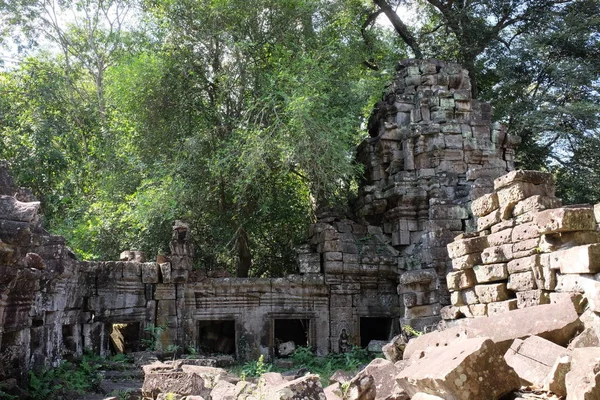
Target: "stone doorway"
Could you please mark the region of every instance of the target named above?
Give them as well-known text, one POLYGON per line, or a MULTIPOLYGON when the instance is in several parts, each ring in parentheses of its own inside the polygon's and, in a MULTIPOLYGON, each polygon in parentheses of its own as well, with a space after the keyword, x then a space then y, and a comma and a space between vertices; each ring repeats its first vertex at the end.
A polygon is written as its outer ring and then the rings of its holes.
POLYGON ((273 339, 275 355, 277 356, 284 355, 290 355, 288 354, 279 354, 279 345, 283 343, 293 342, 295 347, 303 346, 307 346, 311 344, 310 325, 310 319, 298 319, 287 318, 283 319, 273 319, 273 339))
POLYGON ((383 317, 360 317, 360 347, 366 348, 371 340, 377 340, 388 341, 392 339, 397 330, 397 324, 393 318, 383 317))
POLYGON ((122 353, 128 353, 141 350, 141 341, 140 339, 143 335, 139 321, 130 323, 115 323, 111 324, 110 343, 111 352, 115 354, 122 353))
POLYGON ((214 354, 215 353, 236 355, 236 343, 235 320, 204 320, 202 321, 198 321, 198 348, 201 353, 210 354, 214 354))

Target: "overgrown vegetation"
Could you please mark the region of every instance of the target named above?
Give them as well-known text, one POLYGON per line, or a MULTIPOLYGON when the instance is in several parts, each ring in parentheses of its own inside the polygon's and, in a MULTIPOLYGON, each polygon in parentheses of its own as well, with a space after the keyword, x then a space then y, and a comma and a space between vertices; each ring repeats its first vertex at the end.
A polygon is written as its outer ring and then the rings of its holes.
MULTIPOLYGON (((302 346, 297 348, 290 358, 293 362, 293 370, 300 370, 305 369, 311 373, 319 375, 324 387, 328 385, 328 380, 335 371, 339 370, 355 372, 362 366, 367 364, 375 357, 368 353, 366 349, 354 346, 349 352, 336 354, 332 353, 322 357, 316 356, 311 348, 307 346, 302 346)), ((272 363, 266 363, 262 354, 258 360, 247 362, 239 366, 232 368, 231 372, 236 374, 243 378, 252 377, 258 377, 263 374, 269 372, 285 372, 272 363)))
POLYGON ((32 400, 48 400, 73 398, 83 393, 97 390, 101 379, 99 372, 101 365, 95 357, 84 356, 79 362, 74 363, 63 361, 56 367, 50 367, 37 371, 29 371, 29 384, 28 391, 32 400))
POLYGON ((194 230, 197 268, 224 269, 240 276, 282 276, 294 269, 294 246, 305 240, 305 232, 318 206, 345 206, 355 191, 360 168, 353 161, 353 150, 364 136, 364 122, 386 83, 392 80, 395 60, 415 55, 462 62, 469 69, 479 98, 494 101, 496 116, 524 139, 518 154, 519 167, 552 171, 559 180, 558 192, 567 202, 600 201, 598 150, 600 146, 600 0, 481 0, 477 1, 431 0, 199 0, 15 0, 0 2, 0 46, 5 45, 0 62, 0 158, 8 160, 20 185, 31 187, 41 201, 48 229, 64 236, 79 256, 88 259, 115 259, 124 248, 144 250, 150 257, 167 250, 172 220, 185 219, 194 230), (399 35, 383 25, 387 15, 393 23, 399 35))

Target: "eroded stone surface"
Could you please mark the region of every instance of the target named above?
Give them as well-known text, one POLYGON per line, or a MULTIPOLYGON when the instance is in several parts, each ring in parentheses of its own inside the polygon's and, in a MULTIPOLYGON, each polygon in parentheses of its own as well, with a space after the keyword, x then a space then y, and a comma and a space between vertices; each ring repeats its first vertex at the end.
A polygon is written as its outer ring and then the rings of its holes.
POLYGON ((492 340, 485 338, 474 338, 454 342, 445 347, 433 350, 423 358, 415 361, 401 372, 397 378, 398 385, 412 395, 421 392, 439 396, 447 400, 484 400, 498 399, 503 395, 519 387, 519 381, 517 375, 506 363, 501 353, 492 340))

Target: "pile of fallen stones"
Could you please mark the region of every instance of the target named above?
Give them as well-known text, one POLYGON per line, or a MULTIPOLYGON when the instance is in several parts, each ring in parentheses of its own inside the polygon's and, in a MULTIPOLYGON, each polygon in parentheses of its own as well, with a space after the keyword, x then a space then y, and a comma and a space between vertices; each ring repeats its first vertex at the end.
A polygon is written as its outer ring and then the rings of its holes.
POLYGON ((519 170, 508 173, 494 181, 494 191, 479 198, 472 203, 473 214, 477 217, 478 232, 460 234, 447 248, 452 259, 453 271, 447 275, 447 284, 451 294, 451 306, 444 308, 440 313, 445 320, 498 314, 515 309, 550 303, 573 293, 585 294, 593 311, 600 311, 600 303, 597 298, 600 291, 600 282, 596 281, 594 274, 600 272, 600 232, 596 229, 600 216, 596 219, 593 205, 561 206, 561 201, 554 196, 554 180, 551 174, 534 171, 519 170))

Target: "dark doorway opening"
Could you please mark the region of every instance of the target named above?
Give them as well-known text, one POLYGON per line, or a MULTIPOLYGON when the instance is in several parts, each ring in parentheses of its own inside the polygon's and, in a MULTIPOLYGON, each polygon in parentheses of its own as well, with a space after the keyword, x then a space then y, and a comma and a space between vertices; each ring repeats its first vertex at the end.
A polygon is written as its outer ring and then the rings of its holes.
POLYGON ((64 350, 63 355, 71 354, 75 354, 77 350, 77 340, 75 326, 73 325, 62 325, 62 338, 64 350))
POLYGON ((235 336, 235 320, 213 320, 211 321, 198 321, 198 348, 200 352, 210 354, 214 353, 227 354, 235 354, 236 349, 235 336))
POLYGON ((393 319, 389 318, 369 317, 360 317, 360 344, 363 348, 367 347, 370 341, 375 340, 382 340, 389 341, 393 336, 393 319))
POLYGON ((135 352, 141 350, 141 343, 140 339, 143 335, 139 322, 132 323, 118 323, 112 324, 110 336, 111 340, 111 348, 114 353, 126 353, 135 352))
POLYGON ((309 345, 309 335, 310 319, 274 319, 274 334, 275 344, 293 341, 296 346, 305 346, 309 345))

